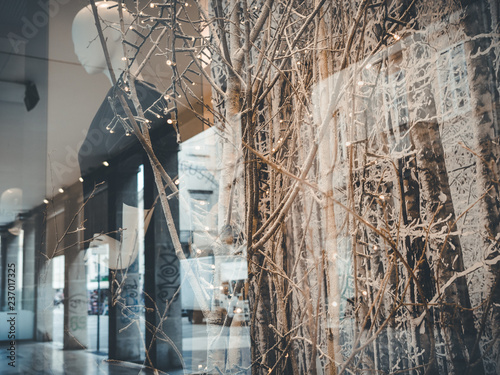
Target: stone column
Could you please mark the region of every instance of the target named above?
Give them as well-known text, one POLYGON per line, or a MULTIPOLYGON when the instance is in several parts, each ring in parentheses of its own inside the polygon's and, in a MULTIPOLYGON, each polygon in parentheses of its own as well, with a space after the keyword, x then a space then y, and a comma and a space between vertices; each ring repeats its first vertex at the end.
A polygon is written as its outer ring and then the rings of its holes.
POLYGON ((81 199, 76 199, 81 196, 76 187, 68 190, 68 196, 64 203, 64 229, 69 228, 69 230, 63 241, 65 249, 64 251, 65 259, 64 322, 64 349, 86 349, 88 344, 87 329, 87 300, 86 271, 85 266, 83 246, 81 242, 83 233, 77 231, 81 220, 81 216, 74 218, 82 204, 81 199))
MULTIPOLYGON (((160 328, 157 333, 156 340, 156 354, 157 358, 156 367, 164 371, 170 370, 182 367, 182 362, 178 353, 182 353, 182 310, 180 290, 180 264, 175 252, 166 224, 165 218, 161 210, 156 210, 154 219, 156 268, 155 266, 156 297, 156 301, 158 308, 156 315, 156 327, 160 328)), ((170 199, 170 206, 178 229, 178 202, 170 199)))
MULTIPOLYGON (((147 307, 153 308, 158 307, 153 313, 146 314, 148 324, 153 327, 158 327, 157 331, 151 332, 147 331, 147 346, 151 348, 149 356, 154 367, 165 372, 182 367, 182 361, 178 353, 182 353, 182 310, 180 290, 180 265, 173 246, 161 206, 158 204, 155 209, 153 220, 146 235, 145 274, 145 290, 152 298, 145 301, 147 307)), ((169 150, 160 153, 158 156, 169 176, 178 176, 177 144, 175 144, 175 138, 167 136, 158 142, 157 150, 169 150)), ((145 209, 151 207, 158 193, 155 187, 154 179, 151 168, 145 161, 145 209)), ((177 198, 168 200, 177 231, 179 228, 179 203, 177 198)), ((169 195, 170 190, 166 190, 169 195)))
MULTIPOLYGON (((111 268, 109 277, 110 283, 109 326, 109 359, 137 362, 141 361, 144 350, 144 344, 140 328, 144 321, 142 294, 142 288, 140 276, 139 261, 138 256, 133 263, 127 268, 115 270, 111 268)), ((119 232, 120 227, 126 230, 134 230, 130 228, 123 228, 124 219, 123 204, 133 207, 137 207, 138 198, 137 185, 137 176, 140 157, 136 155, 113 166, 113 174, 110 178, 109 183, 108 203, 109 207, 109 230, 118 232, 109 235, 120 241, 123 234, 119 232)), ((140 241, 143 236, 139 236, 140 241)))
POLYGON ((40 224, 36 238, 35 263, 36 272, 35 277, 36 287, 35 326, 35 340, 44 342, 48 341, 52 341, 53 325, 53 303, 54 295, 52 287, 52 273, 51 256, 54 242, 53 238, 50 234, 50 220, 48 217, 46 225, 40 224))

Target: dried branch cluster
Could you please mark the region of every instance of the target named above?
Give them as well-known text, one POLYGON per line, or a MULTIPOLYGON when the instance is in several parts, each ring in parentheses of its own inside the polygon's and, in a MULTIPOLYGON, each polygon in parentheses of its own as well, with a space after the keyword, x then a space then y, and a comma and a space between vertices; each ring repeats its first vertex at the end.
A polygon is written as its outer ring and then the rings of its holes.
MULTIPOLYGON (((220 172, 218 218, 219 236, 213 246, 216 258, 239 252, 248 259, 251 310, 252 374, 352 373, 495 374, 499 361, 498 205, 498 36, 495 22, 477 26, 476 17, 488 15, 489 1, 470 3, 411 1, 237 1, 213 0, 208 3, 189 0, 185 2, 135 2, 135 25, 122 33, 139 33, 141 43, 134 46, 138 53, 128 59, 129 65, 144 52, 139 71, 127 70, 122 77, 134 99, 134 80, 153 55, 163 56, 171 74, 163 94, 167 103, 168 125, 177 124, 181 107, 218 131, 220 172), (212 102, 193 89, 199 75, 212 92, 212 102)), ((130 115, 127 121, 149 153, 159 191, 177 188, 155 160, 146 125, 130 115)), ((244 373, 248 370, 237 356, 213 351, 208 360, 208 372, 244 373)), ((172 220, 165 193, 160 200, 169 224, 172 220)), ((215 321, 209 306, 203 307, 209 323, 215 321)), ((138 117, 147 110, 134 100, 138 117)), ((177 238, 174 226, 168 226, 173 238, 177 238)), ((183 257, 180 244, 176 244, 177 254, 183 257)))

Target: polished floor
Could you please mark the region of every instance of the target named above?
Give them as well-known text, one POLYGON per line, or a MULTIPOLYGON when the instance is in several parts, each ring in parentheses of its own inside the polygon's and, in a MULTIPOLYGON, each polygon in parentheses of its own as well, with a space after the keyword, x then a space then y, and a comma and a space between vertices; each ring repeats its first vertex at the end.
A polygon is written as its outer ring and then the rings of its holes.
MULTIPOLYGON (((43 343, 28 341, 30 342, 17 342, 15 367, 9 366, 10 361, 7 357, 9 348, 7 344, 0 345, 0 374, 5 375, 43 375, 47 374, 60 375, 97 375, 101 374, 112 375, 133 375, 166 374, 165 372, 155 371, 134 363, 114 361, 109 361, 106 356, 100 356, 88 351, 82 350, 63 350, 52 343, 43 343)), ((168 372, 168 374, 177 375, 184 374, 183 370, 176 372, 168 372)))
POLYGON ((96 329, 96 316, 89 316, 89 350, 62 350, 62 326, 63 316, 62 311, 56 309, 53 314, 58 318, 54 320, 54 341, 45 343, 30 341, 16 341, 15 367, 9 366, 9 347, 7 342, 0 342, 0 375, 33 375, 51 374, 58 375, 96 375, 100 374, 113 375, 146 375, 153 374, 186 375, 202 373, 206 364, 208 348, 228 351, 228 358, 234 350, 242 357, 248 357, 245 362, 249 366, 250 358, 250 342, 249 327, 236 324, 230 328, 220 326, 216 337, 232 337, 230 341, 215 340, 215 336, 208 335, 206 324, 191 324, 186 317, 182 319, 183 331, 182 355, 185 366, 185 370, 163 372, 145 367, 138 364, 128 362, 110 361, 107 356, 107 334, 108 316, 101 316, 101 343, 99 356, 95 351, 96 329))

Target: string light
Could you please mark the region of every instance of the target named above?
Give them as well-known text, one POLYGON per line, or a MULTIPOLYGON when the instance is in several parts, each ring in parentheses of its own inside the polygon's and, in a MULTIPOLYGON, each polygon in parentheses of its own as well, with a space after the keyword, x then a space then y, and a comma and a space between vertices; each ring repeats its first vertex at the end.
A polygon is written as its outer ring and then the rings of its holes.
POLYGON ((167 122, 168 124, 172 124, 173 122, 173 120, 172 119, 168 119, 167 122))
POLYGON ((49 202, 49 200, 48 199, 44 199, 43 202, 44 204, 48 204, 49 202))
POLYGON ((64 193, 64 189, 62 188, 60 188, 58 189, 59 193, 64 193))
POLYGON ((105 161, 103 161, 102 164, 107 167, 109 166, 109 162, 105 161))
POLYGON ((370 69, 372 66, 371 62, 370 64, 369 62, 365 67, 366 69, 370 69))
POLYGON ((84 181, 83 177, 79 177, 79 181, 82 182, 84 181))

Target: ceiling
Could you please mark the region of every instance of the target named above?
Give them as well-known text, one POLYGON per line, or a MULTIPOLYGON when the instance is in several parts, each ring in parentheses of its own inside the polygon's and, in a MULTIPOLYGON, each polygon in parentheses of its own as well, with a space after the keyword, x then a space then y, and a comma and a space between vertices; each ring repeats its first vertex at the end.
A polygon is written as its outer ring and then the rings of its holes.
POLYGON ((25 0, 17 1, 1 1, 0 6, 0 93, 0 163, 0 225, 4 225, 15 219, 17 214, 28 210, 43 201, 45 176, 46 130, 46 94, 47 86, 46 67, 47 45, 46 28, 41 28, 35 33, 28 35, 23 25, 29 17, 33 3, 25 0), (29 81, 35 81, 41 99, 33 110, 28 112, 24 103, 25 84, 29 81), (27 59, 31 55, 35 58, 27 59))

